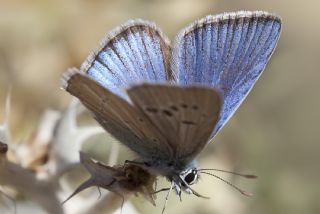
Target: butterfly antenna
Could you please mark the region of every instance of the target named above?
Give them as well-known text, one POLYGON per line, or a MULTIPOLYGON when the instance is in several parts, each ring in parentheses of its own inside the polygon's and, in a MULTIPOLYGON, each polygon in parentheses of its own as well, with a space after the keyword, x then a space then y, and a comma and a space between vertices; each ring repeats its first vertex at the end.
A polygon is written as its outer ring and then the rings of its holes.
POLYGON ((249 174, 243 174, 235 172, 225 170, 217 169, 200 169, 197 171, 201 172, 206 171, 216 171, 220 172, 227 173, 239 176, 245 178, 250 179, 254 179, 258 178, 258 176, 249 174))
POLYGON ((162 214, 164 214, 165 209, 168 201, 169 197, 174 185, 174 180, 173 182, 172 180, 171 185, 168 191, 166 196, 164 205, 162 210, 162 214))
POLYGON ((200 172, 200 173, 209 175, 215 177, 220 180, 232 187, 237 190, 242 194, 249 197, 253 195, 254 194, 245 191, 241 189, 235 185, 224 179, 214 174, 206 172, 200 172))

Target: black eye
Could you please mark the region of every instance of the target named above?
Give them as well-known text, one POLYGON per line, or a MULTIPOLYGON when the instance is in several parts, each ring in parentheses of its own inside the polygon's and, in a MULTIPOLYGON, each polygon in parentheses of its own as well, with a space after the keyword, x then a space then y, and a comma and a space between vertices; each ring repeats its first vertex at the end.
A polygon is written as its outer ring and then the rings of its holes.
POLYGON ((197 176, 197 171, 195 170, 193 170, 187 174, 184 179, 186 183, 190 185, 190 184, 194 184, 192 183, 196 180, 197 176))

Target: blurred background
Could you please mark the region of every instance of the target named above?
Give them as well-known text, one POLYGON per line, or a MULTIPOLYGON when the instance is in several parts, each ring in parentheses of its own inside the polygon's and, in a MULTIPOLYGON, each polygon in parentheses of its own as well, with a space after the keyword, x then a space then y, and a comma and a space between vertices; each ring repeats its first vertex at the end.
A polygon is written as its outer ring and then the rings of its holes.
MULTIPOLYGON (((179 30, 194 20, 209 14, 241 10, 265 10, 282 16, 283 26, 282 34, 275 52, 265 71, 246 100, 216 138, 214 143, 206 147, 199 157, 199 165, 204 168, 218 168, 257 174, 258 180, 250 181, 228 176, 223 177, 255 194, 252 198, 247 198, 213 177, 204 176, 194 189, 212 199, 206 200, 189 195, 184 195, 182 204, 174 194, 170 197, 166 213, 243 213, 276 214, 289 213, 293 214, 304 213, 316 214, 320 212, 320 172, 319 168, 320 154, 319 132, 320 112, 320 50, 319 1, 313 0, 299 1, 281 0, 260 1, 252 0, 116 0, 68 0, 12 0, 8 1, 0 0, 0 120, 4 114, 3 108, 8 89, 12 87, 12 102, 10 124, 13 141, 17 142, 32 132, 37 126, 42 113, 48 109, 63 110, 70 104, 71 96, 59 88, 61 73, 71 66, 79 67, 89 53, 106 33, 129 19, 140 18, 154 21, 172 39, 179 30)), ((133 198, 132 202, 139 213, 160 213, 163 205, 165 194, 159 194, 156 209, 141 198, 133 198)), ((108 147, 108 139, 102 137, 92 144, 97 148, 108 147)), ((106 161, 108 153, 103 154, 100 149, 96 156, 106 161)), ((121 154, 120 160, 128 159, 125 152, 121 154)))

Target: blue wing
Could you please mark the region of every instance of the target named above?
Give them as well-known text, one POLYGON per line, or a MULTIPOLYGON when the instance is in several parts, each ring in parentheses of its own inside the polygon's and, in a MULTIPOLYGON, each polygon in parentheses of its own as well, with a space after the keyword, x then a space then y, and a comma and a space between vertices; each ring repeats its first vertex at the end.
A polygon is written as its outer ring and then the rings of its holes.
POLYGON ((176 39, 173 51, 172 64, 172 69, 179 83, 183 85, 196 84, 202 84, 220 89, 223 102, 220 118, 217 123, 211 137, 214 137, 232 115, 242 102, 253 86, 264 69, 275 47, 280 34, 281 26, 281 22, 280 18, 268 13, 259 11, 251 12, 240 11, 242 12, 220 14, 215 16, 208 16, 192 24, 180 32, 176 39))
POLYGON ((169 42, 163 35, 160 30, 156 28, 154 24, 140 20, 131 21, 131 20, 107 35, 102 41, 98 49, 91 54, 81 67, 81 71, 85 72, 92 78, 98 82, 104 87, 123 98, 127 98, 124 88, 130 87, 132 84, 136 84, 142 82, 165 82, 171 78, 168 67, 169 66, 170 50, 169 42))

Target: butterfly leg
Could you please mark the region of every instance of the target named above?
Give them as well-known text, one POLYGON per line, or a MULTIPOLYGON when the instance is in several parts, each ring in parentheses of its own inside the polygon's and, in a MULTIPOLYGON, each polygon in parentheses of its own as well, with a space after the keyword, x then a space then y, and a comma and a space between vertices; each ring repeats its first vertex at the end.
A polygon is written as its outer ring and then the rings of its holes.
POLYGON ((182 202, 182 193, 181 186, 176 183, 174 184, 174 188, 176 192, 176 193, 179 197, 180 202, 182 202))
POLYGON ((182 202, 182 191, 180 190, 178 194, 179 196, 180 202, 182 202))
POLYGON ((164 213, 168 200, 168 199, 173 188, 175 184, 173 180, 171 183, 171 185, 169 189, 165 199, 165 203, 162 210, 162 214, 164 213))
POLYGON ((161 192, 170 190, 170 188, 163 188, 161 189, 151 193, 152 194, 157 194, 161 192))

